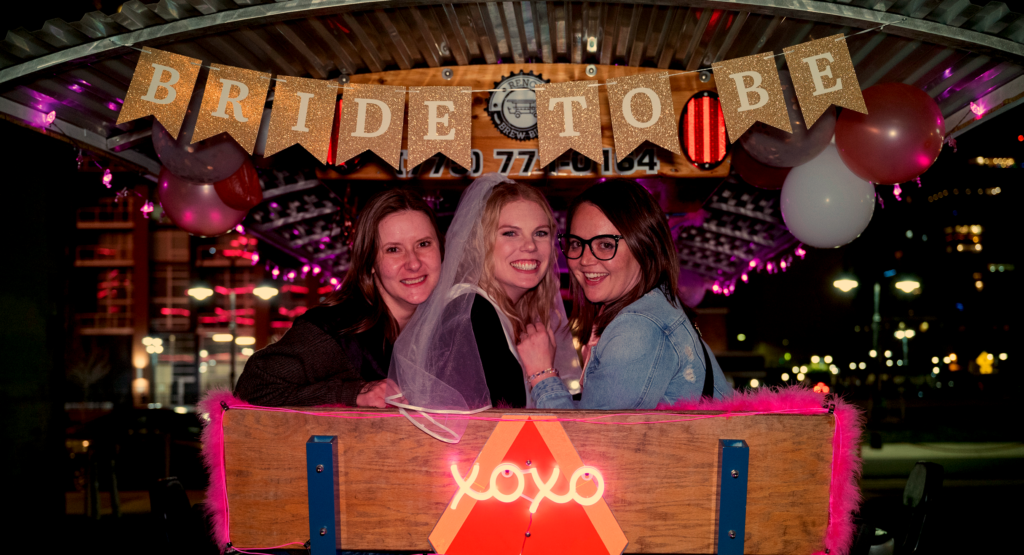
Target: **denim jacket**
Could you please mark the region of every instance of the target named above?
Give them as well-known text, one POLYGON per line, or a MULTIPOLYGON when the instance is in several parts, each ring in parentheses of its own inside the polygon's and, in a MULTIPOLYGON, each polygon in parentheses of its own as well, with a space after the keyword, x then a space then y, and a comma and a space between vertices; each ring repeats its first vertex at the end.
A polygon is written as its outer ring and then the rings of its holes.
MULTIPOLYGON (((623 309, 609 324, 593 349, 586 369, 581 400, 575 402, 560 379, 547 379, 538 383, 531 392, 538 408, 615 410, 630 409, 652 409, 662 403, 673 403, 681 399, 697 400, 702 392, 705 373, 705 362, 695 329, 682 309, 672 306, 661 289, 654 289, 623 309)), ((714 378, 714 398, 721 398, 729 394, 730 389, 719 365, 709 350, 714 378)))

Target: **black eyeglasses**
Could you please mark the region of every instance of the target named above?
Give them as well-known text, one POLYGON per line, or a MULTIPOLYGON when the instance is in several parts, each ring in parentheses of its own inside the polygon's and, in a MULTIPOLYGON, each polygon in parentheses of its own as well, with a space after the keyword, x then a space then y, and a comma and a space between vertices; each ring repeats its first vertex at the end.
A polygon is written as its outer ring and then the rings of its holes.
POLYGON ((603 261, 611 260, 617 252, 617 248, 619 241, 625 237, 618 235, 599 235, 586 240, 571 234, 558 234, 559 245, 562 252, 568 259, 578 259, 582 257, 584 246, 589 246, 593 256, 597 259, 603 261))

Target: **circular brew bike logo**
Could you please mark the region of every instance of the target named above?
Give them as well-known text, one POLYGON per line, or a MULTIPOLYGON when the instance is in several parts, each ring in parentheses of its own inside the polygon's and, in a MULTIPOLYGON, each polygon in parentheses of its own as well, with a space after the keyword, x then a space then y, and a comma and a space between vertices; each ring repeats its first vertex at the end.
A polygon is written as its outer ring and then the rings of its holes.
POLYGON ((541 76, 521 71, 514 73, 494 84, 496 91, 491 94, 488 104, 487 110, 495 127, 505 136, 515 140, 524 141, 534 140, 538 138, 536 100, 536 94, 533 90, 536 85, 550 83, 541 76))

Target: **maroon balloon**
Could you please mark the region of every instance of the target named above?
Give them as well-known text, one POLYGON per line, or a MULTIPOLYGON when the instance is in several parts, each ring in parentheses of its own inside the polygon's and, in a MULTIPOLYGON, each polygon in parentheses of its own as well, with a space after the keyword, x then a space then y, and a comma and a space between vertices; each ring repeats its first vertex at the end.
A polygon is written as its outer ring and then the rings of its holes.
POLYGON ((920 89, 900 83, 888 83, 873 86, 862 91, 869 114, 863 114, 844 108, 837 122, 835 137, 838 151, 843 163, 855 174, 865 180, 883 184, 896 184, 909 181, 919 176, 931 166, 939 155, 943 142, 945 126, 944 119, 936 102, 920 89))
POLYGON ((197 83, 177 139, 172 138, 161 123, 154 120, 152 131, 152 140, 154 148, 163 165, 177 175, 191 181, 214 182, 227 178, 236 172, 248 155, 228 134, 222 133, 192 145, 192 138, 200 107, 205 84, 197 83))
POLYGON ((214 184, 189 181, 177 176, 165 168, 161 172, 158 183, 158 197, 165 213, 177 226, 193 235, 210 237, 223 234, 237 226, 246 217, 247 211, 234 209, 223 202, 218 195, 214 184))
POLYGON ((234 209, 247 211, 259 204, 263 199, 259 178, 251 162, 247 159, 238 170, 231 176, 215 183, 214 187, 221 200, 228 206, 234 209))
POLYGON ((830 105, 809 130, 805 125, 804 120, 789 72, 781 69, 779 75, 791 125, 792 132, 786 132, 759 122, 754 124, 739 140, 743 147, 752 158, 763 164, 776 167, 793 167, 802 165, 812 160, 828 146, 834 134, 836 122, 836 110, 830 105))
POLYGON ((781 189, 787 176, 793 168, 787 167, 777 167, 764 165, 751 157, 743 148, 734 148, 732 155, 732 166, 744 181, 759 188, 774 190, 781 189))

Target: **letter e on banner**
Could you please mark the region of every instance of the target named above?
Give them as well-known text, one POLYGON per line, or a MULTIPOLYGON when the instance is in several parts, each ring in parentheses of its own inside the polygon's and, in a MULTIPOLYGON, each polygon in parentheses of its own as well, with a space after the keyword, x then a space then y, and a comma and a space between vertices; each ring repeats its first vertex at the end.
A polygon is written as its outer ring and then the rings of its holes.
POLYGON ((866 114, 867 109, 845 38, 838 34, 783 49, 800 107, 809 129, 832 104, 866 114))
POLYGON ((538 126, 540 164, 545 167, 569 149, 575 150, 598 164, 602 164, 603 158, 601 136, 601 122, 599 98, 596 86, 598 81, 575 81, 563 83, 551 83, 535 88, 538 126))
POLYGON ((616 157, 621 162, 646 140, 676 154, 681 154, 676 120, 671 88, 667 72, 656 72, 616 78, 606 81, 616 157))
POLYGON ((349 83, 343 94, 344 102, 339 125, 338 149, 335 157, 336 163, 343 163, 368 150, 373 152, 397 171, 400 163, 403 127, 405 112, 405 87, 379 85, 357 84, 349 83))
POLYGON ((734 142, 755 123, 759 121, 792 134, 792 130, 774 58, 772 54, 756 54, 749 56, 712 64, 730 142, 734 142))
POLYGON ((408 168, 413 168, 439 152, 463 168, 472 168, 471 140, 472 112, 472 100, 471 87, 440 86, 410 87, 409 92, 408 168))
POLYGON ((201 60, 146 47, 140 55, 136 69, 117 120, 118 125, 146 116, 153 115, 164 127, 171 136, 176 139, 180 131, 200 69, 201 60))
POLYGON ((213 64, 209 73, 193 137, 192 144, 227 131, 251 156, 256 142, 271 78, 270 74, 235 67, 213 64))
POLYGON ((329 80, 319 80, 285 76, 277 79, 264 157, 268 157, 295 144, 300 144, 323 164, 327 163, 338 92, 337 82, 329 80))

